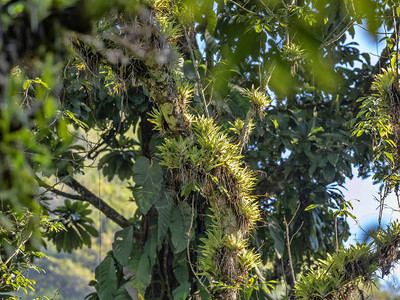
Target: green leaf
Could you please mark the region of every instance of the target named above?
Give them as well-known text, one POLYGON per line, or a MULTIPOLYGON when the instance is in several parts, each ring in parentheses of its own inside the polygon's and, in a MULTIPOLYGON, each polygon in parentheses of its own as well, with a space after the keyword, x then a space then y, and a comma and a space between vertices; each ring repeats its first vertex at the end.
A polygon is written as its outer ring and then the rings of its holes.
POLYGON ((132 286, 137 289, 140 294, 144 295, 145 291, 151 280, 151 274, 152 270, 150 266, 150 263, 148 255, 144 252, 141 256, 139 263, 137 268, 135 277, 130 281, 126 284, 132 286))
POLYGON ((142 156, 137 159, 133 168, 133 179, 136 184, 136 188, 133 190, 133 194, 139 209, 143 213, 141 214, 146 214, 151 207, 154 203, 160 196, 161 188, 163 184, 163 173, 161 168, 156 162, 150 163, 149 159, 142 156))
POLYGON ((117 288, 117 283, 116 270, 114 265, 114 261, 111 255, 107 255, 100 265, 97 267, 95 272, 98 282, 95 286, 98 294, 99 300, 103 300, 113 299, 117 288))
POLYGON ((163 241, 164 238, 167 233, 169 227, 170 217, 174 202, 172 193, 168 192, 165 192, 161 198, 154 203, 158 213, 158 244, 160 245, 163 241))
POLYGON ((386 152, 384 152, 384 153, 387 158, 388 159, 389 159, 391 163, 394 163, 394 159, 392 153, 386 152))
POLYGON ((117 291, 114 299, 112 300, 126 300, 131 299, 131 298, 128 292, 125 287, 125 284, 122 284, 117 291))
MULTIPOLYGON (((175 253, 179 253, 185 249, 187 245, 188 233, 191 224, 192 215, 192 210, 188 203, 184 202, 179 205, 178 209, 173 209, 172 214, 170 221, 169 226, 171 233, 171 237, 172 243, 175 249, 175 253)), ((194 236, 191 231, 191 238, 194 236)), ((197 217, 194 215, 193 220, 197 217)), ((193 224, 192 231, 195 226, 193 224)))
POLYGON ((173 295, 174 300, 180 300, 185 299, 189 296, 190 290, 190 286, 189 282, 185 282, 187 283, 182 284, 175 289, 174 289, 172 293, 173 295))
POLYGON ((277 222, 270 218, 268 218, 267 221, 268 230, 269 230, 271 236, 274 241, 274 248, 277 254, 279 260, 281 258, 284 252, 285 248, 284 236, 283 231, 277 222))
POLYGON ((309 175, 312 176, 317 168, 318 166, 318 162, 317 160, 313 160, 311 165, 308 171, 309 175))
POLYGON ((312 205, 307 206, 304 211, 308 211, 314 209, 319 206, 321 205, 312 204, 312 205))
POLYGON ((34 80, 25 80, 23 84, 23 88, 24 90, 28 89, 33 81, 34 80))
POLYGON ((145 247, 144 248, 144 252, 148 255, 150 262, 150 267, 151 269, 154 265, 156 261, 157 253, 157 240, 158 240, 156 232, 157 232, 157 229, 155 227, 151 232, 152 238, 146 241, 145 247))
POLYGON ((214 11, 212 9, 207 12, 207 30, 212 34, 214 34, 214 32, 217 22, 217 17, 214 11))
POLYGON ((332 183, 334 179, 336 174, 336 170, 331 164, 327 164, 323 169, 323 176, 324 180, 330 183, 331 181, 332 183))
POLYGON ((189 279, 188 265, 183 261, 184 262, 177 266, 173 271, 175 277, 178 281, 181 285, 182 284, 186 283, 189 279))
POLYGON ((277 120, 271 117, 269 118, 274 125, 274 128, 277 129, 279 128, 279 125, 277 120))
POLYGON ((115 233, 115 240, 113 244, 112 245, 114 256, 119 263, 124 266, 127 265, 129 260, 133 245, 133 225, 128 227, 115 233))
POLYGON ((338 163, 339 155, 339 154, 331 152, 332 153, 329 153, 327 157, 329 162, 330 162, 332 166, 336 167, 337 161, 338 163))
POLYGON ((391 60, 391 65, 392 69, 396 69, 397 61, 397 55, 394 55, 391 60))

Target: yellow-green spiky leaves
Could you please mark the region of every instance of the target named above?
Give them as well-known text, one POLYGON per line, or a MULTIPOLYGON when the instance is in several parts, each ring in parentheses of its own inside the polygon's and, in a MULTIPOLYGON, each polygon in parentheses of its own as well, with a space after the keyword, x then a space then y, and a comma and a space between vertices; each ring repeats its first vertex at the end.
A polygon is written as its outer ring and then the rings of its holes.
POLYGON ((232 132, 238 137, 238 142, 241 142, 242 140, 247 141, 249 140, 249 136, 255 127, 255 125, 252 119, 250 119, 248 123, 247 128, 245 128, 246 126, 245 121, 240 119, 236 119, 234 123, 230 122, 228 123, 232 126, 228 129, 232 132))
POLYGON ((376 76, 374 81, 372 85, 372 89, 378 92, 379 96, 384 97, 390 92, 391 92, 393 83, 395 78, 395 72, 391 69, 382 69, 382 73, 377 75, 376 76))
POLYGON ((258 87, 256 90, 253 86, 251 89, 245 89, 243 90, 245 95, 251 100, 252 106, 252 111, 257 112, 261 120, 263 117, 263 109, 267 107, 272 101, 272 99, 265 93, 267 92, 261 91, 258 87))
POLYGON ((154 126, 153 129, 159 131, 162 135, 164 132, 164 118, 161 112, 155 108, 153 108, 153 111, 149 113, 148 114, 150 118, 149 117, 148 121, 155 125, 154 126))
POLYGON ((186 81, 184 82, 179 83, 181 84, 177 84, 178 100, 182 105, 187 105, 185 104, 190 103, 190 101, 194 94, 195 88, 194 90, 194 85, 191 83, 186 81))

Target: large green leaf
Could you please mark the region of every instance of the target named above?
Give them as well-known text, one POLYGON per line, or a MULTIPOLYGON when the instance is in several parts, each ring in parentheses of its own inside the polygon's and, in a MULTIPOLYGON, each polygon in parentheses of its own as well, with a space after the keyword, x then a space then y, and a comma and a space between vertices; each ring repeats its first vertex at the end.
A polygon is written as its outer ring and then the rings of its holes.
POLYGON ((186 260, 186 256, 180 263, 173 271, 175 277, 181 285, 182 284, 186 283, 189 279, 189 276, 188 265, 185 260, 186 260))
POLYGON ((158 242, 157 230, 155 227, 151 232, 152 237, 150 238, 152 239, 147 240, 145 245, 144 248, 144 252, 148 255, 150 262, 150 267, 151 269, 154 265, 156 261, 157 253, 157 240, 158 242))
POLYGON ((151 280, 151 276, 152 270, 150 264, 149 258, 147 254, 143 253, 141 256, 136 269, 135 267, 136 274, 134 278, 126 284, 132 286, 137 289, 139 294, 144 295, 145 291, 151 280))
POLYGON ((187 283, 182 284, 175 289, 174 289, 172 293, 174 298, 174 300, 178 300, 185 299, 189 296, 190 290, 190 286, 189 282, 185 282, 187 283))
POLYGON ((270 218, 268 218, 268 221, 267 225, 271 236, 274 241, 274 248, 277 254, 278 258, 281 258, 284 252, 285 248, 284 235, 283 231, 277 222, 270 218))
POLYGON ((137 159, 133 168, 133 179, 136 185, 133 190, 133 194, 139 209, 143 213, 141 214, 146 214, 156 200, 160 197, 160 193, 163 182, 163 173, 161 167, 155 162, 151 162, 145 157, 142 156, 137 159))
POLYGON ((168 192, 164 192, 166 193, 163 193, 163 197, 159 198, 154 204, 157 210, 158 214, 158 244, 161 244, 164 238, 167 233, 169 227, 171 212, 174 204, 173 197, 172 193, 168 192))
POLYGON ((114 256, 119 263, 124 266, 128 263, 132 249, 133 245, 133 228, 134 227, 130 226, 128 227, 123 229, 123 230, 116 232, 114 242, 112 246, 114 256))
POLYGON ((125 287, 125 284, 122 284, 117 291, 114 299, 112 300, 127 300, 132 299, 125 287))
POLYGON ((116 271, 114 263, 114 259, 109 255, 107 255, 100 265, 96 269, 95 274, 98 282, 95 286, 99 299, 99 300, 103 300, 113 299, 117 290, 117 282, 116 271))
MULTIPOLYGON (((194 221, 196 217, 196 212, 194 211, 192 217, 192 210, 188 203, 184 202, 178 206, 178 209, 173 209, 170 221, 169 226, 171 233, 171 237, 172 243, 175 249, 175 253, 179 253, 185 249, 187 245, 188 233, 191 223, 192 218, 194 221)), ((190 235, 191 239, 193 236, 193 232, 191 232, 190 235)), ((193 223, 192 230, 196 227, 193 223)))

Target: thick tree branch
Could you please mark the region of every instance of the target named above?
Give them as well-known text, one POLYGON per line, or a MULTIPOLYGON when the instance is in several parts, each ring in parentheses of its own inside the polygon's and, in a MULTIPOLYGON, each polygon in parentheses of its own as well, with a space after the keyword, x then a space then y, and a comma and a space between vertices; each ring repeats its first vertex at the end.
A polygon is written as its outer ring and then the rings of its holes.
POLYGON ((69 199, 83 201, 89 203, 99 210, 108 218, 123 228, 130 226, 131 224, 127 219, 108 205, 105 201, 98 197, 77 181, 73 178, 71 178, 67 181, 65 183, 79 194, 79 195, 69 193, 61 191, 52 186, 49 185, 42 180, 36 176, 36 180, 40 183, 39 184, 51 192, 69 199))
POLYGON ((73 178, 72 178, 65 183, 73 189, 84 198, 83 202, 84 201, 88 202, 99 210, 103 212, 105 216, 106 216, 117 224, 121 226, 122 228, 130 226, 132 224, 128 220, 116 211, 105 202, 90 191, 73 178))

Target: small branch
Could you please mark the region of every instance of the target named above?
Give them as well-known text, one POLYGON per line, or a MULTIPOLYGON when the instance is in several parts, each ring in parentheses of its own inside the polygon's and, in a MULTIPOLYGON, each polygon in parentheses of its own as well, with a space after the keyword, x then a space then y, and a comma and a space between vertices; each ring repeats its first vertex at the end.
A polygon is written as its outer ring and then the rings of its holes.
POLYGON ((302 221, 302 222, 298 229, 292 236, 290 240, 290 245, 292 243, 293 239, 301 229, 303 227, 304 223, 304 221, 302 221))
MULTIPOLYGON (((264 18, 265 16, 265 15, 252 11, 248 9, 242 5, 233 0, 230 0, 230 2, 231 2, 235 5, 243 10, 248 13, 251 14, 264 18)), ((274 15, 274 14, 265 4, 264 6, 266 10, 269 14, 270 15, 274 15)))
POLYGON ((355 22, 354 20, 345 26, 345 27, 339 34, 331 39, 324 42, 323 42, 319 48, 321 49, 332 44, 333 43, 339 40, 348 30, 355 22))
POLYGON ((335 234, 335 251, 337 255, 339 249, 338 240, 338 225, 337 218, 336 214, 334 218, 335 224, 334 222, 335 234))
POLYGON ((383 214, 384 205, 385 201, 391 190, 389 186, 385 182, 384 190, 380 193, 380 197, 379 201, 376 197, 374 197, 379 203, 379 210, 378 225, 378 229, 382 228, 381 227, 381 223, 383 214))
POLYGON ((295 284, 296 282, 294 270, 292 258, 291 251, 290 243, 290 239, 289 234, 290 236, 289 227, 289 223, 288 225, 285 215, 284 218, 284 223, 286 231, 286 242, 288 250, 289 262, 290 269, 293 282, 295 284))
POLYGON ((290 235, 290 231, 289 227, 293 221, 298 212, 300 208, 300 203, 299 203, 295 212, 289 222, 287 222, 286 217, 285 215, 284 218, 284 222, 286 233, 286 242, 288 250, 289 262, 290 269, 292 278, 293 280, 293 284, 297 283, 296 282, 295 274, 294 270, 292 257, 291 250, 291 244, 294 236, 299 232, 302 227, 304 223, 304 221, 299 228, 291 238, 290 235))
MULTIPOLYGON (((399 41, 398 28, 396 20, 396 14, 395 10, 396 6, 394 4, 392 8, 394 26, 394 30, 396 45, 396 76, 399 75, 399 41)), ((398 87, 398 81, 396 78, 396 87, 398 87)))
POLYGON ((209 119, 208 103, 207 103, 203 88, 201 81, 201 79, 200 74, 198 70, 198 66, 194 56, 193 50, 191 45, 189 37, 185 28, 184 30, 186 39, 190 53, 190 54, 194 68, 196 74, 197 80, 198 89, 205 109, 207 119, 208 117, 209 119))
POLYGON ((73 178, 69 178, 65 183, 79 194, 79 195, 64 192, 53 187, 49 185, 39 178, 40 177, 35 176, 35 177, 39 184, 51 192, 69 199, 82 201, 90 203, 92 205, 100 211, 108 218, 123 228, 130 226, 131 224, 126 218, 109 206, 106 202, 95 195, 93 193, 83 186, 73 178))
POLYGON ((254 114, 253 108, 251 106, 246 116, 245 123, 243 129, 243 133, 241 137, 240 147, 239 152, 241 154, 245 145, 248 141, 249 140, 250 132, 249 126, 251 121, 254 114))
POLYGON ((18 247, 18 248, 14 250, 13 254, 5 261, 4 265, 7 265, 12 259, 15 255, 17 255, 21 248, 29 239, 32 235, 32 232, 30 232, 27 238, 22 241, 21 243, 18 247))

